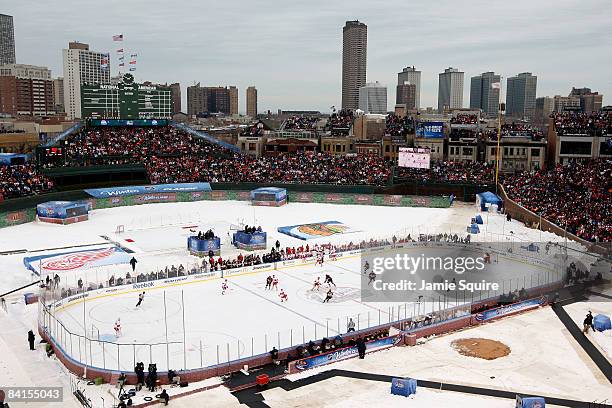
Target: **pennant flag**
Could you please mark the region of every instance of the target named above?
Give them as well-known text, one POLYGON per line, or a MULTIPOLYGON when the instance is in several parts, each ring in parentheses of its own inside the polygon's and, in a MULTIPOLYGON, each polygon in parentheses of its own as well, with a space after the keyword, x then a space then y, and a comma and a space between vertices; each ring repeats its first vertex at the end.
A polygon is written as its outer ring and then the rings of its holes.
POLYGON ((118 34, 120 35, 113 35, 112 39, 114 40, 112 41, 123 41, 123 34, 118 34))
POLYGON ((130 66, 129 71, 136 71, 136 68, 135 67, 131 67, 130 66))
POLYGON ((128 62, 130 63, 128 64, 132 64, 132 65, 137 63, 136 60, 132 60, 128 62))
POLYGON ((139 55, 136 54, 131 54, 131 58, 135 58, 139 55))
POLYGON ((123 63, 119 63, 119 67, 123 67, 126 65, 123 63))
POLYGON ((124 61, 124 56, 122 55, 117 58, 121 61, 124 61))
POLYGON ((499 82, 495 82, 491 84, 491 88, 494 89, 501 89, 501 83, 499 82))
POLYGON ((117 51, 115 52, 119 53, 123 53, 124 51, 124 50, 122 47, 121 49, 117 49, 117 51))

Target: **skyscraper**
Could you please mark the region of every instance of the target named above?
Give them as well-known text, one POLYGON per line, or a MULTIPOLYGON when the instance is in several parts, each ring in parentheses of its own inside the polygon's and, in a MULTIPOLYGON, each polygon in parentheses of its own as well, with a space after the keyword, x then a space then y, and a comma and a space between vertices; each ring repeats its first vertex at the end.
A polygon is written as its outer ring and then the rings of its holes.
POLYGON ((229 115, 231 110, 231 87, 201 87, 199 83, 195 85, 187 88, 187 93, 188 115, 193 116, 203 113, 221 113, 229 115))
POLYGON ((173 115, 177 114, 181 112, 181 92, 180 83, 174 83, 170 85, 169 86, 171 90, 172 110, 173 115))
POLYGON ((495 75, 494 72, 486 72, 482 74, 471 78, 470 99, 470 109, 482 109, 485 114, 489 117, 496 117, 498 113, 500 97, 500 86, 493 87, 493 84, 500 84, 501 79, 499 75, 495 75))
POLYGON ((53 90, 54 108, 56 112, 64 112, 64 82, 62 77, 59 77, 53 80, 53 90))
POLYGON ((234 86, 230 86, 229 88, 230 106, 230 115, 238 115, 238 88, 234 86))
POLYGON ((363 111, 367 114, 387 114, 387 88, 378 82, 374 83, 368 83, 359 89, 359 109, 363 111))
POLYGON ((536 89, 537 85, 537 77, 528 72, 524 73, 521 73, 514 77, 507 78, 506 112, 506 116, 523 119, 523 118, 528 119, 534 118, 535 114, 536 89))
POLYGON ((342 108, 349 109, 357 109, 359 105, 359 89, 365 85, 366 81, 367 51, 367 27, 364 23, 357 21, 347 21, 343 29, 343 52, 342 75, 342 108))
POLYGON ((571 97, 580 97, 580 102, 581 110, 586 113, 599 112, 603 104, 603 96, 597 92, 592 92, 590 88, 577 88, 573 87, 569 95, 571 97))
POLYGON ((410 83, 407 81, 401 85, 397 85, 396 90, 396 105, 405 105, 406 109, 416 109, 416 85, 410 83))
POLYGON ((254 118, 257 116, 257 89, 253 86, 249 86, 246 91, 246 110, 247 116, 254 118))
MULTIPOLYGON (((402 85, 411 84, 415 85, 415 102, 413 108, 420 109, 420 100, 421 78, 421 71, 417 71, 414 66, 410 67, 403 68, 402 72, 398 72, 398 87, 402 85)), ((402 101, 401 104, 407 103, 402 101)), ((412 107, 408 106, 409 110, 412 107)), ((400 102, 396 102, 399 104, 400 102)))
POLYGON ((438 112, 442 112, 447 109, 457 109, 463 107, 463 97, 464 73, 455 68, 449 67, 444 72, 439 74, 438 112))
POLYGON ((43 116, 55 114, 53 88, 53 81, 51 78, 51 71, 46 67, 18 64, 9 64, 0 67, 0 112, 9 113, 13 115, 43 116))
POLYGON ((0 14, 0 65, 9 64, 16 64, 15 47, 14 32, 13 17, 5 14, 0 14))
POLYGON ((110 84, 110 69, 109 54, 91 51, 88 44, 76 42, 70 42, 68 49, 63 49, 64 95, 64 107, 68 118, 72 119, 81 117, 81 84, 98 84, 105 85, 110 84))

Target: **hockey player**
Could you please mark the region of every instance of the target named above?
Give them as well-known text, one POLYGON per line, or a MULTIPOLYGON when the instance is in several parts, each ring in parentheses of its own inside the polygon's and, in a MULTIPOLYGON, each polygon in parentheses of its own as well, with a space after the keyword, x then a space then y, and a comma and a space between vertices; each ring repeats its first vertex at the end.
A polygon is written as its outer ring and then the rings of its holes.
POLYGON ((319 291, 321 285, 320 278, 321 277, 317 277, 313 284, 313 286, 312 291, 317 290, 315 291, 319 291))
POLYGON ((368 285, 369 285, 375 281, 377 275, 376 274, 374 271, 371 271, 368 276, 369 278, 368 285))
POLYGON ((272 277, 272 289, 274 289, 278 291, 278 279, 274 274, 272 277))
POLYGON ((363 273, 366 274, 370 267, 369 263, 366 261, 364 264, 363 269, 363 273))
POLYGON ((324 253, 321 249, 321 251, 317 253, 315 266, 318 265, 320 265, 322 268, 324 261, 324 253))
POLYGON ((331 300, 333 296, 333 293, 331 289, 329 289, 326 295, 326 297, 323 301, 323 303, 329 303, 329 300, 331 300))
POLYGON ((335 248, 332 248, 330 251, 329 256, 329 260, 332 261, 336 261, 337 259, 337 253, 335 248))
POLYGON ((142 303, 144 299, 145 293, 144 291, 138 295, 138 301, 136 305, 136 308, 138 308, 142 303))
POLYGON ((265 290, 267 290, 271 289, 272 284, 272 280, 273 280, 271 276, 268 276, 266 279, 266 283, 265 290))
POLYGON ((225 279, 222 284, 222 295, 224 295, 228 289, 228 281, 229 280, 225 279))
POLYGON ((279 295, 280 300, 281 298, 281 303, 282 303, 288 300, 288 296, 287 295, 284 291, 285 290, 281 289, 279 295))
POLYGON ((114 325, 114 329, 116 337, 119 338, 121 335, 121 325, 120 318, 118 318, 115 323, 114 325))
POLYGON ((333 281, 332 277, 328 274, 326 274, 325 277, 324 283, 330 285, 328 286, 334 285, 332 286, 336 287, 336 285, 333 281))

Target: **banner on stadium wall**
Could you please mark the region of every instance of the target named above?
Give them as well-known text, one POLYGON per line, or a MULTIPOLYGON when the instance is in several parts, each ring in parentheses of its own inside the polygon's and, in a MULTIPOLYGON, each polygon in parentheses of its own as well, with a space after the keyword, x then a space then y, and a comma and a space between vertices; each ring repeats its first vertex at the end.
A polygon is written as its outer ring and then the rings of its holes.
POLYGON ((33 272, 41 276, 48 273, 53 274, 76 269, 90 268, 107 265, 124 264, 128 264, 131 258, 129 254, 122 249, 116 246, 92 249, 49 254, 29 257, 24 257, 23 261, 25 266, 33 272))
MULTIPOLYGON (((306 358, 298 361, 295 364, 295 368, 300 371, 310 369, 354 357, 358 356, 357 346, 352 346, 333 351, 328 353, 306 358)), ((366 353, 382 350, 398 344, 401 339, 400 335, 395 335, 372 341, 366 343, 366 353)))
POLYGON ((418 122, 415 131, 416 137, 429 138, 444 138, 444 122, 418 122))
POLYGON ((131 186, 107 188, 87 189, 83 191, 95 198, 99 198, 120 197, 136 195, 156 193, 168 193, 193 192, 212 191, 211 187, 209 183, 178 183, 174 184, 165 184, 141 186, 131 186))
POLYGON ((475 321, 482 322, 517 312, 523 311, 543 305, 547 300, 545 296, 540 298, 532 299, 493 309, 482 312, 475 315, 475 321))

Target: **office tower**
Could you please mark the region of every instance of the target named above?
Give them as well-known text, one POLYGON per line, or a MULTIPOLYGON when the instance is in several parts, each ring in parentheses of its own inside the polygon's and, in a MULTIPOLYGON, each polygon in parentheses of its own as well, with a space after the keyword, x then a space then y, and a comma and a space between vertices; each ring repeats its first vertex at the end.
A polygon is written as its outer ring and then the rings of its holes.
POLYGON ((349 109, 357 109, 359 105, 359 96, 360 88, 364 86, 366 82, 367 50, 367 27, 364 23, 357 21, 347 21, 343 29, 343 51, 342 74, 342 108, 349 109))
POLYGON ((174 83, 170 85, 171 93, 172 111, 173 115, 177 114, 181 112, 181 92, 180 83, 174 83))
POLYGON ((249 86, 246 91, 246 110, 247 116, 254 118, 257 116, 257 102, 258 104, 257 97, 258 99, 257 93, 257 89, 253 86, 249 86))
POLYGON ((529 72, 517 74, 517 76, 508 78, 507 83, 506 106, 506 116, 509 117, 524 119, 532 119, 535 115, 535 107, 537 80, 537 76, 534 76, 529 72))
MULTIPOLYGON (((402 72, 398 72, 398 86, 402 85, 411 84, 415 85, 415 103, 413 108, 420 109, 420 101, 421 79, 421 71, 416 70, 414 66, 410 67, 403 68, 402 72)), ((407 108, 411 109, 410 107, 407 108)))
POLYGON ((463 96, 464 74, 456 68, 448 67, 444 72, 439 74, 438 112, 443 112, 449 109, 457 109, 463 107, 463 96))
POLYGON ((578 97, 580 100, 580 105, 582 112, 586 113, 599 112, 603 104, 603 96, 597 92, 592 92, 590 88, 576 88, 572 87, 572 90, 569 95, 571 97, 578 97))
POLYGON ((229 88, 230 106, 230 115, 238 115, 238 88, 234 86, 230 86, 229 88))
POLYGON ((387 88, 378 82, 373 83, 369 83, 359 89, 359 109, 363 111, 367 114, 387 114, 387 88))
POLYGON ((72 119, 81 117, 81 84, 94 84, 107 85, 111 83, 109 54, 97 52, 89 50, 89 45, 77 42, 70 42, 68 49, 63 49, 64 107, 68 118, 72 119))
POLYGON ((500 76, 492 72, 486 72, 482 74, 471 78, 470 97, 470 109, 482 109, 486 116, 491 117, 496 117, 498 114, 500 98, 500 76))
POLYGON ((11 64, 15 64, 16 60, 14 32, 13 17, 9 15, 0 14, 0 65, 11 64))
POLYGON ((54 107, 56 112, 64 112, 64 82, 62 77, 59 77, 53 80, 53 93, 54 107))
POLYGON ((53 97, 53 81, 51 78, 51 72, 47 67, 22 64, 6 64, 0 66, 0 112, 9 113, 14 116, 44 116, 54 114, 55 112, 53 97))
POLYGON ((199 83, 195 85, 187 88, 187 93, 188 115, 192 117, 202 113, 222 113, 229 116, 231 107, 230 88, 226 87, 201 87, 199 83))
POLYGON ((396 90, 396 105, 405 105, 407 109, 417 109, 416 94, 416 85, 407 81, 405 84, 397 85, 396 90))

